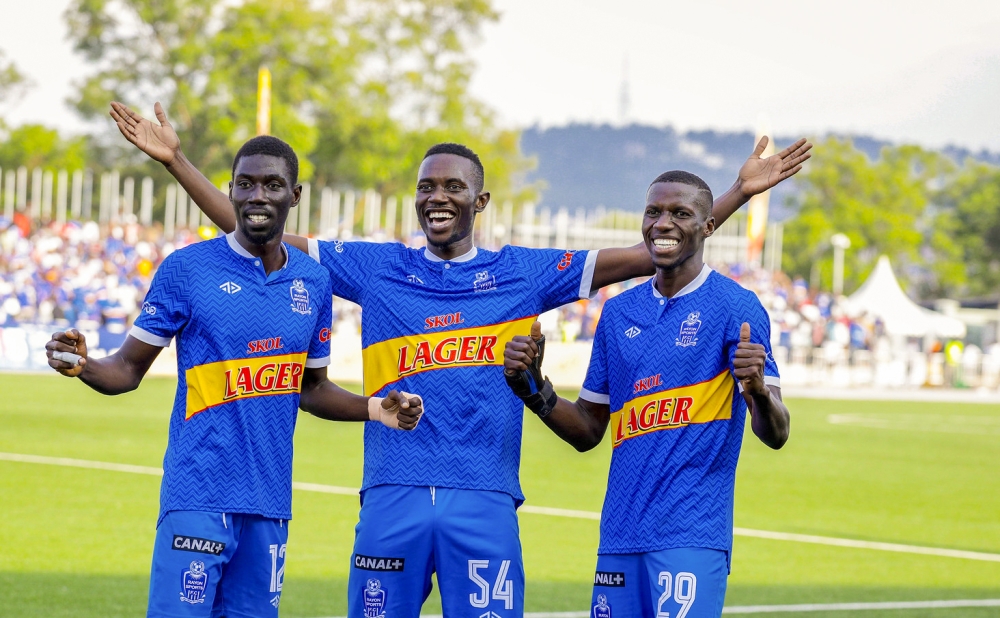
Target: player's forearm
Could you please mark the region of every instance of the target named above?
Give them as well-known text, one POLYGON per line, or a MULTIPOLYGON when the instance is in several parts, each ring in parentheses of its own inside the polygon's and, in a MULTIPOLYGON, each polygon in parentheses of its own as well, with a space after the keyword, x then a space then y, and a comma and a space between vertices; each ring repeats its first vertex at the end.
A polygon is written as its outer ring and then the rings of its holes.
POLYGON ((597 290, 608 285, 638 277, 655 275, 655 269, 644 243, 639 243, 631 247, 604 249, 600 250, 595 263, 592 286, 592 290, 597 290))
POLYGON ((579 402, 574 403, 562 398, 558 398, 557 404, 551 413, 541 420, 559 437, 580 452, 591 450, 599 444, 603 438, 607 425, 594 418, 579 402))
POLYGON ((356 395, 327 380, 323 384, 304 385, 300 398, 300 408, 316 417, 326 420, 335 421, 369 421, 368 402, 368 397, 356 395))
POLYGON ((99 393, 106 395, 117 395, 135 390, 139 385, 144 374, 118 354, 115 354, 101 359, 87 358, 83 372, 78 376, 80 380, 99 393))
POLYGON ((165 166, 199 207, 219 228, 228 233, 234 231, 236 222, 234 211, 227 194, 221 191, 208 180, 186 157, 182 152, 178 151, 173 161, 165 166))
POLYGON ((712 215, 715 220, 715 227, 718 228, 727 220, 749 200, 749 196, 743 194, 740 181, 737 179, 730 189, 716 199, 713 204, 712 215))
POLYGON ((750 397, 752 407, 751 414, 751 426, 754 433, 763 443, 774 449, 780 449, 788 440, 790 428, 790 414, 779 394, 766 387, 766 392, 755 394, 750 397))

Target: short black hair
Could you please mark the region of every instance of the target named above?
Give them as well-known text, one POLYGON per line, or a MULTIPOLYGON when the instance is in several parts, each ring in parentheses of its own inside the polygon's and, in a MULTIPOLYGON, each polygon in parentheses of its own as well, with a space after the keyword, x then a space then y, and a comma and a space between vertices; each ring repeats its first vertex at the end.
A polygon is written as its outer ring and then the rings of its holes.
POLYGON ((276 137, 268 135, 262 135, 250 139, 241 147, 235 156, 233 163, 233 175, 241 157, 257 155, 267 155, 284 159, 291 175, 291 181, 293 185, 297 184, 297 180, 299 169, 298 159, 293 149, 284 141, 276 137))
POLYGON ((484 168, 478 155, 469 148, 463 145, 455 143, 438 143, 425 152, 424 159, 436 154, 453 154, 467 159, 472 162, 474 168, 472 181, 474 185, 475 193, 480 193, 484 187, 485 179, 484 168))
POLYGON ((658 176, 650 183, 650 187, 658 183, 677 183, 692 186, 699 189, 699 193, 704 193, 703 197, 707 197, 706 205, 710 214, 714 202, 714 198, 710 187, 702 178, 692 173, 680 170, 674 170, 662 173, 658 176))

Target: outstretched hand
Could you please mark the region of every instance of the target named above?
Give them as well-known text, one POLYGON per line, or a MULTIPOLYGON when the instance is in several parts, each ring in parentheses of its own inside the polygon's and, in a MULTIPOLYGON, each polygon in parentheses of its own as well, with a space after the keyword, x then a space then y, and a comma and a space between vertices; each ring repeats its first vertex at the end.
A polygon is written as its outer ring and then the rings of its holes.
POLYGON ((180 141, 175 131, 168 120, 165 112, 159 102, 154 103, 154 110, 158 124, 153 123, 122 103, 112 102, 110 115, 114 119, 119 130, 125 138, 153 159, 165 165, 170 165, 180 151, 180 141))
POLYGON ((802 169, 802 164, 811 157, 810 151, 813 145, 804 138, 800 139, 782 151, 764 159, 760 158, 769 142, 768 136, 762 136, 755 149, 739 171, 739 180, 741 192, 748 198, 773 187, 784 180, 792 176, 802 169))
POLYGON ((766 351, 763 345, 750 342, 750 325, 745 322, 741 325, 740 338, 735 354, 734 363, 734 375, 742 383, 746 395, 765 394, 769 392, 764 382, 764 368, 766 356, 766 351))

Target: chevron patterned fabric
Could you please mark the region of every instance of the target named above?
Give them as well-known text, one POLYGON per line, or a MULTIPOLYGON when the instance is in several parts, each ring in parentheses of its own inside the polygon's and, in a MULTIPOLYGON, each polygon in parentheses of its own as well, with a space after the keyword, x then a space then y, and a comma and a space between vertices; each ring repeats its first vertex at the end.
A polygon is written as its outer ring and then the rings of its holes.
POLYGON ((330 271, 334 293, 362 305, 362 340, 366 370, 365 393, 381 395, 395 388, 423 396, 425 412, 418 427, 410 432, 394 431, 374 422, 365 424, 364 489, 377 485, 411 485, 502 491, 523 502, 518 476, 524 404, 508 389, 502 375, 503 346, 515 334, 528 334, 533 316, 580 298, 581 288, 589 295, 593 260, 587 253, 508 246, 497 252, 476 249, 453 261, 433 260, 421 250, 407 248, 400 243, 320 242, 309 250, 330 271))
POLYGON ((650 282, 615 297, 606 304, 597 329, 591 360, 581 397, 608 404, 621 421, 621 434, 615 437, 601 527, 600 554, 637 553, 684 547, 701 547, 731 552, 735 472, 743 435, 747 406, 730 373, 743 321, 751 325, 751 341, 766 347, 765 382, 778 384, 778 372, 770 350, 770 318, 754 294, 706 267, 697 282, 672 298, 662 298, 650 282))
POLYGON ((161 493, 160 520, 168 511, 181 510, 255 514, 277 519, 291 519, 292 436, 296 422, 303 368, 328 365, 332 316, 330 280, 326 271, 297 249, 286 250, 288 258, 285 267, 266 276, 261 262, 248 254, 229 236, 188 246, 168 256, 158 270, 130 335, 153 345, 167 346, 173 337, 177 340, 178 384, 170 422, 161 493))

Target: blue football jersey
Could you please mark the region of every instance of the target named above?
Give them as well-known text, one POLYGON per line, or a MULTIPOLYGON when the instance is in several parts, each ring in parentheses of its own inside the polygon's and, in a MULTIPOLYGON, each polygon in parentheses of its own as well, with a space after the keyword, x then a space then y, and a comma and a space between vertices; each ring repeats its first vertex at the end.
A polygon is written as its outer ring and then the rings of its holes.
POLYGON ((685 547, 698 547, 731 551, 735 474, 744 428, 747 405, 731 372, 742 323, 750 323, 752 342, 763 344, 766 350, 765 383, 779 386, 778 373, 770 348, 770 318, 754 294, 705 266, 699 276, 672 298, 662 298, 650 280, 608 301, 598 324, 589 369, 580 397, 592 402, 609 404, 612 414, 610 423, 613 451, 602 518, 599 554, 626 554, 685 547))
POLYGON ((177 342, 178 382, 170 423, 161 492, 160 519, 171 510, 195 510, 255 514, 273 518, 291 519, 292 442, 304 369, 329 365, 332 312, 330 279, 327 272, 301 251, 286 249, 286 266, 266 276, 262 262, 248 253, 232 235, 198 243, 172 253, 160 265, 130 335, 148 344, 166 348, 174 337, 177 342))
POLYGON ((394 388, 423 396, 425 413, 415 431, 400 432, 369 421, 364 432, 364 488, 385 484, 431 486, 500 491, 523 501, 518 476, 524 404, 506 386, 503 374, 503 349, 514 335, 527 335, 537 314, 589 295, 597 252, 575 252, 507 246, 498 251, 475 249, 456 259, 444 262, 426 250, 408 248, 399 243, 340 242, 310 242, 310 254, 329 270, 336 294, 361 305, 364 393, 381 397, 394 388))

